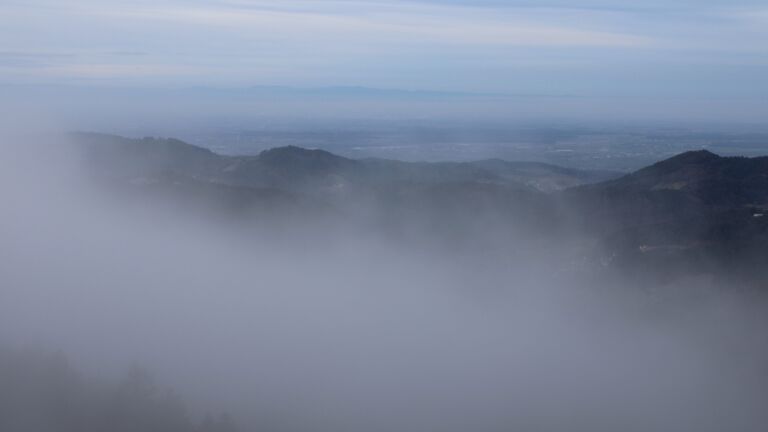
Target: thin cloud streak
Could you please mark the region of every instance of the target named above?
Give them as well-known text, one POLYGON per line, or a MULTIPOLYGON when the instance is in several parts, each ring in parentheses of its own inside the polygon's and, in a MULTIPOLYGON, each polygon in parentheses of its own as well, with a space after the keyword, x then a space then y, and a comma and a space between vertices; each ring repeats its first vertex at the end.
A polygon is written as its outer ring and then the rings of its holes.
POLYGON ((532 23, 525 19, 510 17, 506 20, 492 19, 484 14, 476 15, 470 20, 439 14, 440 8, 429 13, 414 17, 403 13, 382 13, 374 16, 352 15, 283 10, 198 7, 146 7, 136 8, 112 9, 108 8, 84 11, 84 13, 103 17, 124 18, 152 21, 158 20, 184 24, 215 26, 237 28, 250 34, 272 39, 284 38, 289 39, 311 35, 313 39, 349 39, 350 34, 365 37, 372 41, 397 43, 408 42, 416 43, 424 42, 459 44, 510 45, 533 46, 649 46, 653 40, 649 37, 549 24, 532 23))

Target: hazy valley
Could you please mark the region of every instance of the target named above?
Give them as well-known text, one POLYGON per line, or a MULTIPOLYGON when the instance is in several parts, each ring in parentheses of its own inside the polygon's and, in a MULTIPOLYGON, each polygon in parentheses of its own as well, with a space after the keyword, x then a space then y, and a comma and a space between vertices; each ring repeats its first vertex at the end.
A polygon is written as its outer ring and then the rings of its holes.
POLYGON ((0 0, 0 432, 768 432, 768 29, 766 0, 44 0, 0 0))

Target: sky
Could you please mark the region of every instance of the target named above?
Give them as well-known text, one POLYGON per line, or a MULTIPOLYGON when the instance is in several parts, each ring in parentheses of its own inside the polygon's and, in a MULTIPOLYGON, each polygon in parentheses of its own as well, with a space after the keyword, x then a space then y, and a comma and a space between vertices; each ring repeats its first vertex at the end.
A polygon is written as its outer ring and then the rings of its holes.
POLYGON ((5 0, 0 3, 0 84, 54 84, 156 88, 211 87, 234 88, 259 85, 278 85, 304 87, 361 86, 374 88, 602 98, 641 98, 734 101, 745 111, 768 100, 768 0, 673 0, 669 1, 589 0, 472 0, 72 0, 5 0))

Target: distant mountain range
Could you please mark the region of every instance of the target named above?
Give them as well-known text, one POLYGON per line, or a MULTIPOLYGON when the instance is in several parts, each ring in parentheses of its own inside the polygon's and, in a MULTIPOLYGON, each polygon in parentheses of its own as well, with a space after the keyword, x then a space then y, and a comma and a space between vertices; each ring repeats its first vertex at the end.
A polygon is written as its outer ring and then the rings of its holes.
MULTIPOLYGON (((223 96, 239 100, 253 98, 301 99, 326 98, 380 100, 432 100, 455 99, 508 99, 531 98, 576 98, 580 96, 569 94, 553 94, 482 92, 418 89, 388 88, 357 86, 329 86, 303 87, 280 85, 256 85, 244 87, 209 87, 201 86, 172 88, 161 91, 166 96, 171 95, 189 97, 214 97, 223 96)), ((0 84, 0 89, 14 95, 19 94, 32 95, 42 92, 57 92, 63 94, 91 94, 92 90, 86 87, 74 85, 19 85, 13 86, 0 84)), ((127 87, 112 87, 105 89, 115 95, 130 95, 133 91, 143 95, 149 93, 157 93, 159 89, 139 89, 127 87)), ((105 91, 102 87, 100 91, 105 91)))
POLYGON ((122 190, 150 192, 164 200, 184 197, 186 202, 214 204, 261 217, 292 211, 306 215, 330 215, 340 220, 363 213, 370 222, 402 237, 418 235, 447 239, 452 246, 499 247, 514 248, 521 233, 556 243, 575 236, 592 239, 582 252, 593 267, 635 275, 638 280, 656 283, 704 273, 752 285, 768 282, 768 172, 768 158, 721 157, 705 150, 684 153, 627 175, 600 171, 575 170, 541 163, 492 160, 457 163, 413 163, 380 159, 348 159, 325 151, 290 147, 273 148, 255 156, 225 156, 173 139, 131 139, 99 134, 74 134, 73 138, 83 150, 89 169, 100 181, 119 186, 122 190))
POLYGON ((550 192, 613 178, 619 174, 613 172, 569 169, 538 162, 512 162, 496 159, 456 163, 419 163, 380 159, 348 159, 323 150, 312 150, 291 146, 267 150, 256 156, 225 156, 173 139, 132 139, 100 134, 74 134, 75 141, 86 146, 94 167, 108 167, 113 176, 132 177, 151 177, 168 173, 224 185, 279 189, 296 192, 331 193, 352 190, 361 190, 398 184, 482 183, 527 188, 544 192, 550 192))

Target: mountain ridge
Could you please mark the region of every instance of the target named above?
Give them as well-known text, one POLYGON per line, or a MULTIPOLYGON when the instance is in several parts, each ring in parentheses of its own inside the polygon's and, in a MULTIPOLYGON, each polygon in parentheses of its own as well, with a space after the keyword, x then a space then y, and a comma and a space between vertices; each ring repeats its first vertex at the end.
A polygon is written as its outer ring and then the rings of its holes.
POLYGON ((768 205, 768 157, 721 156, 706 150, 696 150, 682 153, 601 185, 594 185, 590 189, 617 188, 635 192, 644 191, 648 192, 666 190, 683 192, 695 198, 705 205, 720 206, 724 207, 750 205, 768 205))
POLYGON ((531 162, 513 162, 493 159, 471 162, 406 162, 383 159, 349 159, 324 150, 287 146, 266 150, 255 156, 224 156, 174 139, 133 139, 89 134, 82 149, 99 182, 117 185, 131 196, 152 196, 164 202, 181 202, 185 209, 223 209, 244 215, 246 220, 273 217, 278 221, 287 215, 313 220, 355 221, 404 241, 426 237, 440 240, 440 247, 460 248, 471 247, 472 251, 514 247, 522 233, 557 248, 575 239, 583 255, 596 271, 622 271, 643 280, 648 278, 675 279, 703 269, 730 277, 768 282, 768 219, 762 216, 768 213, 768 157, 724 157, 705 150, 685 152, 623 176, 600 181, 601 174, 531 162))
POLYGON ((108 158, 112 158, 112 164, 137 171, 147 167, 157 170, 166 170, 197 177, 204 177, 216 182, 241 186, 282 187, 295 190, 309 187, 334 188, 344 186, 368 188, 382 183, 443 182, 493 182, 506 185, 524 186, 545 192, 559 191, 569 187, 614 177, 617 173, 602 171, 577 170, 539 162, 509 161, 490 159, 468 162, 407 162, 389 159, 351 159, 320 149, 310 149, 294 146, 277 147, 263 151, 256 156, 225 156, 197 146, 174 139, 156 138, 129 139, 112 135, 89 133, 71 134, 75 142, 86 143, 86 152, 101 157, 101 163, 109 164, 108 158), (129 167, 131 161, 137 162, 129 167))

